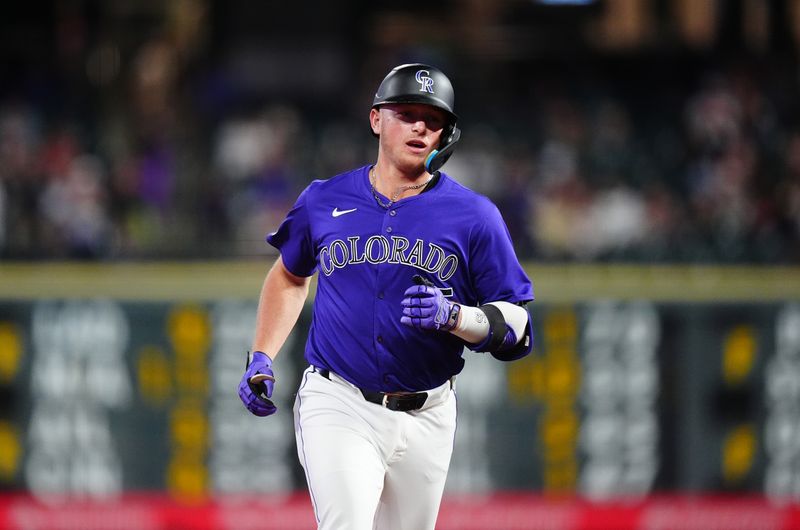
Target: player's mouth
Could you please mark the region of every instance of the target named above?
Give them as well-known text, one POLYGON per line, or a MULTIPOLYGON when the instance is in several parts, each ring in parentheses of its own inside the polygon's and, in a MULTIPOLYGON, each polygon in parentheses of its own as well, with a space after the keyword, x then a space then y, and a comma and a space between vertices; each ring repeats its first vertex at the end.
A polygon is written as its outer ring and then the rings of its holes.
POLYGON ((414 150, 419 151, 424 151, 427 147, 426 143, 424 141, 420 140, 410 140, 406 142, 406 145, 414 150))

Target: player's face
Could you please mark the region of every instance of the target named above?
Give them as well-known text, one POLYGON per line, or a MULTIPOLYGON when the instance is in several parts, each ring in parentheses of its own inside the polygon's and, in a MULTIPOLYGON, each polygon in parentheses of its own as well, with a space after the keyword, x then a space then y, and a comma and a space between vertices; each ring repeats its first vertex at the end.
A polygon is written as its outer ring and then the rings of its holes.
POLYGON ((380 136, 381 155, 387 158, 402 171, 412 172, 419 171, 429 153, 438 146, 443 128, 446 124, 447 117, 443 110, 427 105, 421 104, 387 104, 371 111, 371 121, 374 132, 380 136))

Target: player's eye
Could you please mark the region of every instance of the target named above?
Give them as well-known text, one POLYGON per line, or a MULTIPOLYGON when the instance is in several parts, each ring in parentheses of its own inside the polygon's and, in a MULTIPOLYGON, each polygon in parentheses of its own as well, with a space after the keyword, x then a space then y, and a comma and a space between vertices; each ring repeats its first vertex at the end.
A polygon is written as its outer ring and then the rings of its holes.
POLYGON ((438 116, 430 116, 426 118, 426 124, 429 129, 434 130, 438 130, 444 127, 444 121, 438 116))

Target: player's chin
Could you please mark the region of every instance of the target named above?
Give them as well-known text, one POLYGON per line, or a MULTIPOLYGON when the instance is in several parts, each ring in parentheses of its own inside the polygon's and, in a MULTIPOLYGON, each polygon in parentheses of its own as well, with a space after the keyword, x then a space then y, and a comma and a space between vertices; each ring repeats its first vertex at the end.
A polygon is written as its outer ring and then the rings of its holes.
POLYGON ((404 171, 413 172, 417 172, 424 169, 425 161, 430 151, 422 151, 418 152, 407 153, 401 158, 400 165, 404 171))

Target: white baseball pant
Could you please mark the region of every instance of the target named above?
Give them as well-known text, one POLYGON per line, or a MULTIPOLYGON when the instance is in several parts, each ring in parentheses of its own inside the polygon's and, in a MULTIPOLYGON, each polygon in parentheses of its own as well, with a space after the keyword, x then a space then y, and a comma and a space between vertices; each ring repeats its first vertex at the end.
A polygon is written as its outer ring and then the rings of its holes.
POLYGON ((305 371, 294 405, 295 432, 299 459, 304 469, 319 530, 417 530, 434 529, 452 453, 456 426, 456 403, 455 394, 450 381, 428 392, 428 398, 420 410, 409 412, 393 411, 366 400, 357 388, 332 372, 328 380, 310 367, 305 371))

